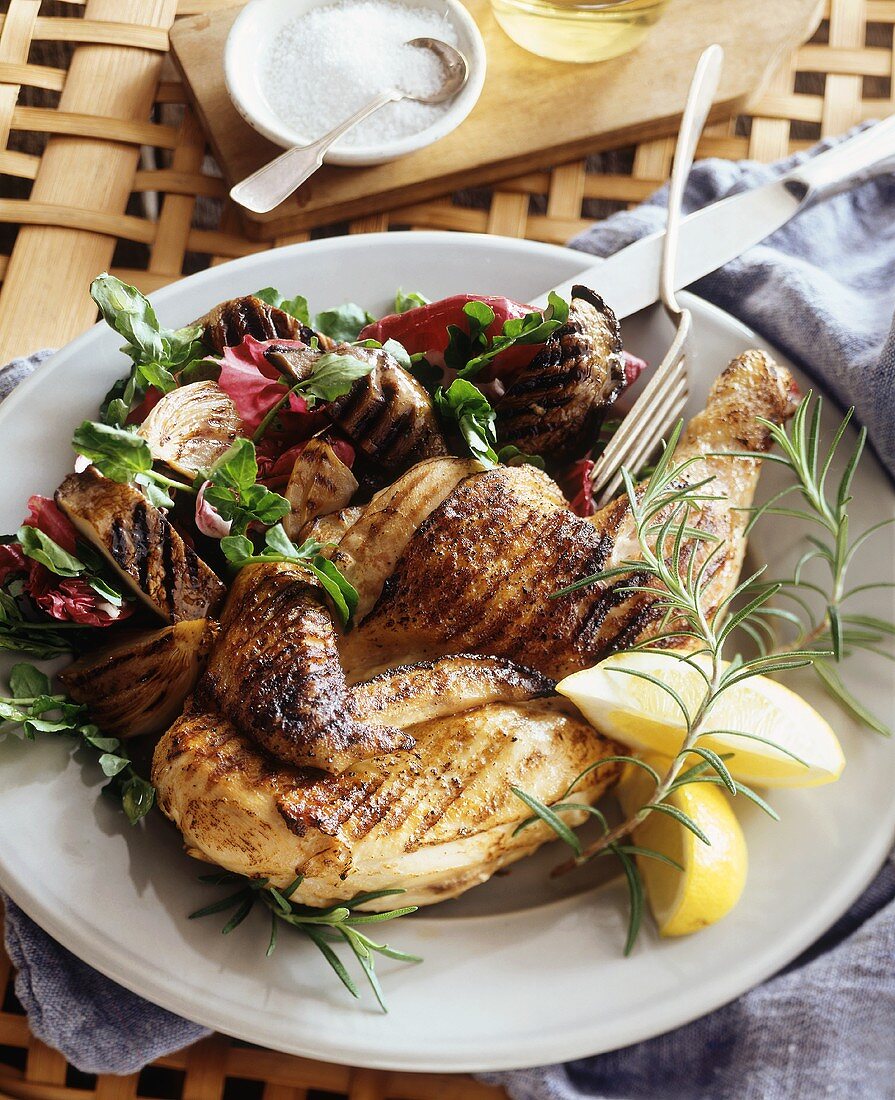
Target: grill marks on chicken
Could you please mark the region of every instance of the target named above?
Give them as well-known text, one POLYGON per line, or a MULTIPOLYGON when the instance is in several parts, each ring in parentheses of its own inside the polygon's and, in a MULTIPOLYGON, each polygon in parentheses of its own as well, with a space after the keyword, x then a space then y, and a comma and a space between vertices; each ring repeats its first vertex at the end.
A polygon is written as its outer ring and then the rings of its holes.
POLYGON ((83 537, 98 549, 128 587, 154 612, 170 623, 204 618, 220 604, 226 591, 220 580, 183 540, 160 511, 133 487, 104 478, 92 467, 81 473, 69 475, 56 492, 55 501, 83 537))
POLYGON ((203 326, 202 343, 216 353, 221 355, 225 348, 238 346, 248 334, 259 341, 281 339, 300 340, 308 345, 316 334, 294 317, 254 296, 248 295, 223 302, 194 323, 203 326))
MULTIPOLYGON (((576 581, 639 555, 627 499, 621 498, 589 519, 579 518, 557 503, 557 491, 550 479, 529 467, 499 468, 465 479, 413 535, 373 610, 342 644, 343 662, 355 678, 394 662, 460 650, 505 656, 557 678, 594 663, 611 652, 655 633, 656 596, 621 591, 633 578, 623 578, 607 586, 592 585, 559 597, 554 594, 576 581)), ((793 412, 792 378, 761 352, 751 352, 734 361, 714 383, 706 410, 694 419, 675 456, 678 463, 696 454, 704 457, 680 475, 684 484, 714 476, 713 489, 722 500, 705 503, 690 522, 724 541, 724 551, 717 556, 706 596, 710 613, 735 584, 744 551, 745 512, 752 500, 760 462, 730 454, 745 447, 759 452, 770 448, 769 435, 755 417, 782 424, 793 412)))
POLYGON ((494 405, 498 438, 501 443, 512 443, 525 452, 547 456, 554 462, 579 457, 594 439, 598 425, 606 409, 623 390, 625 377, 619 324, 613 312, 598 295, 582 286, 574 286, 567 324, 549 339, 541 352, 514 378, 506 392, 494 405))
MULTIPOLYGON (((243 874, 267 877, 274 885, 285 886, 299 873, 306 875, 294 896, 297 902, 320 905, 399 883, 406 891, 401 904, 427 904, 452 897, 486 880, 496 870, 535 850, 554 835, 539 823, 513 837, 521 806, 509 788, 520 783, 542 801, 554 802, 585 766, 618 750, 556 698, 514 703, 493 703, 450 716, 431 718, 410 727, 416 742, 416 751, 380 755, 334 777, 274 762, 225 720, 209 715, 186 714, 160 739, 152 769, 161 808, 182 829, 189 852, 243 874)), ((610 763, 587 776, 575 797, 590 803, 618 780, 619 765, 610 763)), ((388 907, 385 900, 368 908, 388 907)))
POLYGON ((244 567, 232 588, 222 618, 220 636, 212 651, 199 691, 202 701, 228 715, 239 729, 253 737, 267 751, 289 763, 339 772, 354 761, 382 752, 411 748, 413 739, 392 728, 359 722, 350 714, 348 690, 338 655, 332 618, 324 603, 322 590, 305 569, 284 563, 244 567))
POLYGON ((426 460, 415 465, 395 482, 375 495, 354 524, 345 532, 332 556, 332 560, 358 592, 357 618, 361 618, 373 607, 387 579, 393 572, 411 537, 430 513, 442 503, 465 477, 481 470, 481 465, 473 460, 444 457, 426 460))

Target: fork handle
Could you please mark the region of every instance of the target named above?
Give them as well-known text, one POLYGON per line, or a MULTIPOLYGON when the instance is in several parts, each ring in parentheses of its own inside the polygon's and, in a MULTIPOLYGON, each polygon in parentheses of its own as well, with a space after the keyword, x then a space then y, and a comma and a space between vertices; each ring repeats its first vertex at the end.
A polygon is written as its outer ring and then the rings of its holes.
POLYGON ((321 167, 326 153, 335 141, 346 132, 388 103, 403 98, 403 93, 397 89, 390 89, 381 93, 329 132, 310 144, 289 149, 235 185, 230 189, 230 196, 236 203, 256 213, 267 213, 286 199, 304 182, 321 167))

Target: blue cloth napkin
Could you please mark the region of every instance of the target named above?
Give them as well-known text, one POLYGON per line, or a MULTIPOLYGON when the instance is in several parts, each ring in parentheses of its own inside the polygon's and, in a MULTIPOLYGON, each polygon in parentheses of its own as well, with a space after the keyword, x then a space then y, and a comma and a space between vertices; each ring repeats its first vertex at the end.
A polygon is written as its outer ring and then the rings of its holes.
MULTIPOLYGON (((615 1052, 562 1065, 488 1076, 518 1100, 809 1100, 823 1096, 867 1100, 895 1099, 895 864, 890 860, 864 896, 813 948, 776 977, 708 1017, 650 1041, 615 1052)), ((895 335, 891 334, 895 289, 895 177, 881 178, 809 210, 748 254, 695 285, 694 290, 754 327, 813 375, 844 404, 854 403, 884 464, 895 476, 895 335)), ((6 944, 18 974, 16 988, 36 1035, 61 1050, 72 1064, 88 1072, 127 1073, 206 1034, 204 1029, 153 1006, 97 974, 62 948, 7 900, 6 944)), ((711 160, 696 165, 687 188, 686 208, 690 210, 763 182, 789 168, 791 160, 772 166, 711 160)), ((635 210, 618 214, 574 240, 572 246, 605 256, 663 224, 662 194, 635 210)), ((22 359, 0 373, 0 399, 34 364, 22 359)))

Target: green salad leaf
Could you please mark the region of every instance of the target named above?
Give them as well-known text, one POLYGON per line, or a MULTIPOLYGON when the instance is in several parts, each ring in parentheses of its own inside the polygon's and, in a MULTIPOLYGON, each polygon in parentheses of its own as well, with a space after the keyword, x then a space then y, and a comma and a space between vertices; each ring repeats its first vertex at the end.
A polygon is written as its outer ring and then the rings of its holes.
POLYGON ((357 340, 360 332, 366 325, 372 323, 375 319, 372 315, 357 304, 349 302, 317 314, 313 326, 316 330, 339 342, 351 342, 357 340))
POLYGON ((310 317, 307 299, 300 295, 290 298, 285 298, 275 287, 266 287, 256 292, 253 296, 276 308, 280 309, 295 318, 304 325, 310 326, 310 317))
POLYGON ((401 287, 396 292, 394 306, 394 312, 400 314, 424 305, 430 304, 430 299, 418 292, 406 292, 401 287))

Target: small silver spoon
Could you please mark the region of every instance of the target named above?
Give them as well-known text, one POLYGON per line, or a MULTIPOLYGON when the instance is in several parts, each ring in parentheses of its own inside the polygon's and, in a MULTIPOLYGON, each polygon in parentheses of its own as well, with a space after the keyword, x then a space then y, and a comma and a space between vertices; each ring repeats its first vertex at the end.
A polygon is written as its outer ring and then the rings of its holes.
POLYGON ((444 102, 456 95, 467 83, 470 68, 464 54, 444 41, 422 36, 404 44, 429 49, 438 57, 444 68, 445 78, 440 90, 426 96, 418 96, 395 87, 382 92, 330 132, 308 145, 291 148, 235 185, 230 191, 230 197, 241 206, 256 213, 265 213, 275 208, 321 167, 326 153, 332 144, 347 131, 388 103, 406 99, 426 104, 436 104, 444 102))

